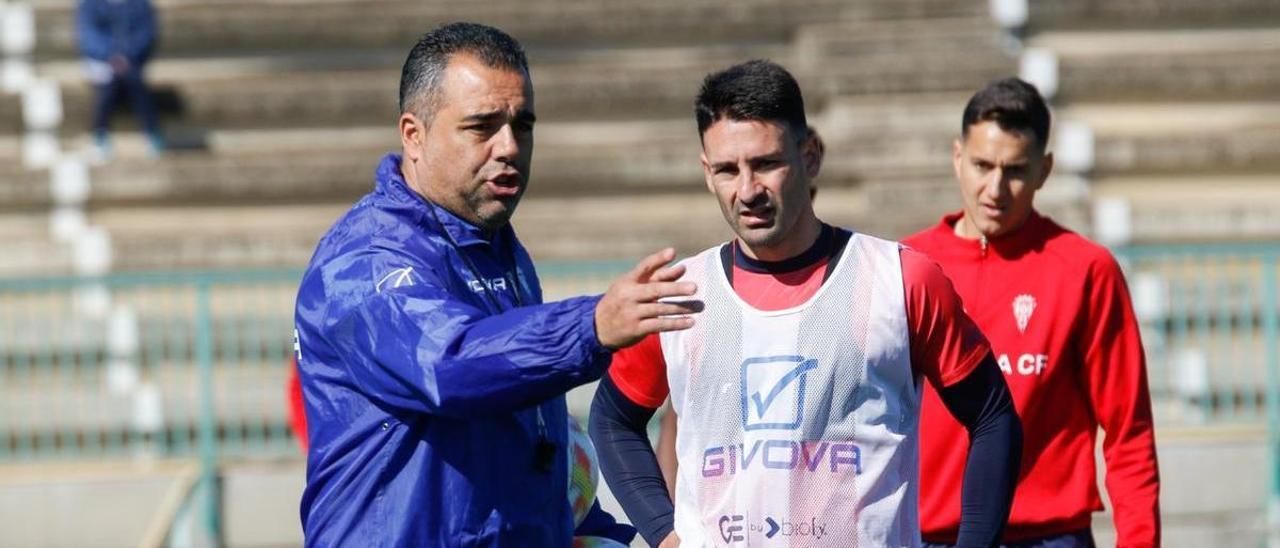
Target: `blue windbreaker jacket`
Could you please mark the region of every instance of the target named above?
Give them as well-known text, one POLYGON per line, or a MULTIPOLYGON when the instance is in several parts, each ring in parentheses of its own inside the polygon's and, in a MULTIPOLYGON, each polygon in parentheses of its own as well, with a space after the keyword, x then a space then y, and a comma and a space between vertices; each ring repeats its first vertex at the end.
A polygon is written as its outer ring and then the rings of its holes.
MULTIPOLYGON (((356 203, 322 238, 301 283, 296 306, 296 349, 311 443, 301 513, 307 546, 570 546, 574 527, 567 495, 567 413, 564 392, 601 376, 611 357, 595 336, 594 308, 600 297, 579 297, 544 305, 532 262, 509 225, 491 236, 419 196, 408 187, 399 172, 400 156, 390 153, 377 168, 376 189, 356 203), (546 438, 557 448, 548 473, 535 468, 535 446, 540 438, 536 409, 541 407, 546 438)), ((635 529, 616 523, 596 506, 577 532, 630 541, 635 529)))
POLYGON ((114 55, 124 55, 134 66, 144 64, 150 57, 158 36, 158 24, 150 0, 81 0, 76 13, 77 37, 80 52, 85 57, 105 62, 114 55))

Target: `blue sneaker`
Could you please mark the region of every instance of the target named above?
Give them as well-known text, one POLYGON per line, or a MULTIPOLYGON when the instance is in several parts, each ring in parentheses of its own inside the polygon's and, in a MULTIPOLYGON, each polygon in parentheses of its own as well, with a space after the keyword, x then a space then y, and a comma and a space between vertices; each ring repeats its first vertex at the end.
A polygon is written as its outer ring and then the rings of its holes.
POLYGON ((166 142, 160 133, 157 132, 148 134, 149 153, 152 158, 161 157, 167 148, 166 142))
POLYGON ((98 161, 105 162, 110 160, 112 153, 111 140, 108 132, 104 131, 95 131, 94 136, 94 148, 98 161))

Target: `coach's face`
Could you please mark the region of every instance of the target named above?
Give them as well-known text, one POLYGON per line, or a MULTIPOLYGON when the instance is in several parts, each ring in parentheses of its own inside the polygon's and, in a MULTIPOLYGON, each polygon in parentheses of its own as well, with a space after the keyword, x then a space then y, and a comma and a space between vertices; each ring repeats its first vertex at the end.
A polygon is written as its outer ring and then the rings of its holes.
POLYGON ((764 260, 779 260, 798 255, 811 244, 809 231, 815 236, 818 224, 812 208, 810 181, 817 175, 821 162, 821 153, 815 136, 789 130, 784 123, 723 118, 709 126, 703 135, 703 152, 701 159, 707 186, 717 199, 725 219, 751 255, 764 260))
POLYGON ((452 56, 442 77, 433 117, 425 121, 410 112, 401 116, 400 127, 406 165, 402 167, 415 190, 467 221, 487 230, 496 230, 508 222, 527 186, 533 147, 534 108, 532 87, 527 75, 520 71, 491 67, 472 55, 460 53, 452 56))
POLYGON ((995 121, 984 121, 969 126, 968 135, 954 142, 953 167, 960 184, 964 209, 964 215, 957 228, 957 233, 963 237, 974 239, 985 237, 989 239, 1005 235, 1019 228, 1032 212, 1034 195, 1042 186, 1052 167, 1052 154, 1044 154, 1031 132, 1003 130, 995 121))

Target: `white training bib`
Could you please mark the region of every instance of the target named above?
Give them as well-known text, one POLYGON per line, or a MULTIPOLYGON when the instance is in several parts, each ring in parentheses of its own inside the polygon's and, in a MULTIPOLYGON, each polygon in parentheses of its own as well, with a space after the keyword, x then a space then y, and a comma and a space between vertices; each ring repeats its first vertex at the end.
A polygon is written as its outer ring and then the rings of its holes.
POLYGON ((759 311, 739 299, 724 275, 717 246, 685 261, 687 272, 683 279, 696 282, 706 307, 691 330, 661 334, 673 404, 679 423, 676 446, 679 464, 675 505, 675 530, 686 546, 834 546, 845 547, 920 546, 916 488, 918 461, 917 425, 921 391, 912 372, 899 248, 898 244, 854 233, 830 276, 813 297, 799 306, 781 311, 759 311))

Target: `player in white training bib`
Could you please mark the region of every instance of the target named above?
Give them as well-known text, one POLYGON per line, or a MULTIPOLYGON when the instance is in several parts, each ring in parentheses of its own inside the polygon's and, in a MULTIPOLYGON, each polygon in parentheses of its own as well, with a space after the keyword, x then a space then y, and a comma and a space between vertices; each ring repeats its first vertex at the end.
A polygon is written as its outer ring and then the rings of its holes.
POLYGON ((593 404, 590 432, 599 450, 603 475, 637 528, 650 544, 665 546, 919 546, 920 536, 917 513, 918 421, 922 382, 932 383, 972 434, 964 490, 967 507, 960 541, 967 546, 989 546, 998 538, 1009 508, 1022 434, 1003 379, 984 339, 966 316, 950 284, 934 264, 898 244, 823 224, 814 214, 810 186, 821 165, 823 150, 807 127, 799 87, 785 69, 766 61, 751 61, 708 76, 696 104, 706 180, 736 238, 681 262, 685 281, 695 282, 704 308, 692 330, 654 335, 615 356, 593 404), (645 433, 646 422, 669 395, 677 418, 677 476, 674 501, 670 498, 645 433))

